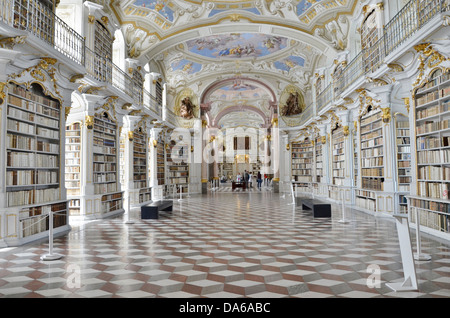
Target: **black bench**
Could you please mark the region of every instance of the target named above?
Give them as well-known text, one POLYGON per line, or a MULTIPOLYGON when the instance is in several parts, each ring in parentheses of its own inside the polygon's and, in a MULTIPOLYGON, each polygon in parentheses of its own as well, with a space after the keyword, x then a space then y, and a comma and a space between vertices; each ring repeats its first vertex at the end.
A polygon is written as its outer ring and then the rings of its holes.
POLYGON ((296 204, 297 206, 301 206, 303 210, 312 210, 313 214, 313 217, 321 218, 322 217, 331 217, 331 204, 326 202, 315 199, 309 198, 296 198, 296 204))
POLYGON ((171 200, 158 200, 160 201, 155 201, 151 203, 141 206, 141 219, 158 219, 159 215, 159 211, 172 211, 173 209, 173 201, 171 200))

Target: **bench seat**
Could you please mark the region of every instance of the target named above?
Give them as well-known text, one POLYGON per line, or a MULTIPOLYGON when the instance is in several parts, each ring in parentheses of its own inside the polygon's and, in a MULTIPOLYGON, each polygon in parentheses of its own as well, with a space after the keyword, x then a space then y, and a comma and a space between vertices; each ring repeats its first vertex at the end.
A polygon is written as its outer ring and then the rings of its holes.
POLYGON ((173 209, 173 201, 171 200, 158 200, 160 201, 155 201, 151 203, 141 206, 141 219, 158 219, 159 217, 159 211, 172 211, 173 209))

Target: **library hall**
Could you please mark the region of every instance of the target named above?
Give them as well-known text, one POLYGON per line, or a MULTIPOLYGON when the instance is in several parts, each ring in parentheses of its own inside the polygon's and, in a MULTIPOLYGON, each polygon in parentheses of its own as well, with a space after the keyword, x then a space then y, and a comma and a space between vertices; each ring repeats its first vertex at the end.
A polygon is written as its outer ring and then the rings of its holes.
POLYGON ((0 299, 27 298, 152 298, 149 305, 175 313, 284 312, 286 298, 295 311, 300 298, 450 298, 450 0, 0 0, 0 299))

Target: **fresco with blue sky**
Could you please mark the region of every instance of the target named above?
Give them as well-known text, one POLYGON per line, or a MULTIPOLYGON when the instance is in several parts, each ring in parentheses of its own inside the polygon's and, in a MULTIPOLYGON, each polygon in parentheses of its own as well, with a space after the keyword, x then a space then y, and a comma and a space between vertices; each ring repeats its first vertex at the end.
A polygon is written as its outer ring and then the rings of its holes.
POLYGON ((187 47, 190 52, 210 58, 234 58, 257 57, 267 56, 268 55, 281 50, 287 47, 287 39, 283 37, 254 33, 230 33, 232 34, 214 35, 200 38, 187 41, 187 47))
POLYGON ((172 9, 171 9, 167 6, 168 2, 168 0, 136 0, 133 5, 140 6, 154 10, 161 14, 165 18, 170 21, 173 21, 174 17, 174 13, 172 9))
POLYGON ((188 74, 193 74, 200 71, 202 67, 202 65, 198 63, 190 61, 186 59, 182 59, 182 60, 172 63, 171 66, 172 70, 175 71, 180 70, 188 74))
POLYGON ((304 66, 305 61, 302 57, 296 56, 290 56, 286 58, 279 61, 274 62, 274 66, 278 69, 285 71, 289 71, 293 68, 297 66, 304 66))

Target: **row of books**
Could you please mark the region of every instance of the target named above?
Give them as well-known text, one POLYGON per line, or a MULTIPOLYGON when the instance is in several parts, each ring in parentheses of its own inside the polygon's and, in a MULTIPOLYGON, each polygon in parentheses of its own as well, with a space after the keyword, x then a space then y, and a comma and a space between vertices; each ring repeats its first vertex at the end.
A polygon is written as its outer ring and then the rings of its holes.
POLYGON ((418 182, 418 194, 421 196, 425 196, 430 198, 443 199, 448 199, 448 195, 449 185, 448 183, 428 182, 418 182))
POLYGON ((60 188, 49 188, 47 189, 36 189, 21 191, 7 192, 7 206, 9 207, 25 205, 37 204, 49 202, 56 201, 60 199, 60 188))
POLYGON ((66 173, 77 173, 81 172, 80 167, 81 166, 68 166, 70 167, 66 167, 65 170, 66 173))
MULTIPOLYGON (((136 189, 146 188, 147 186, 147 181, 145 180, 140 180, 138 181, 134 181, 135 190, 136 189)), ((147 201, 151 199, 151 195, 149 199, 141 202, 143 202, 147 201)))
POLYGON ((397 147, 397 151, 400 153, 409 153, 411 152, 411 148, 410 146, 402 145, 397 147))
MULTIPOLYGON (((66 179, 65 184, 66 188, 79 188, 80 186, 80 181, 78 180, 70 180, 66 179)), ((69 195, 74 195, 72 191, 70 194, 69 193, 69 191, 67 194, 69 195)))
POLYGON ((422 151, 417 153, 418 163, 421 164, 433 164, 450 163, 450 149, 438 149, 440 150, 436 150, 422 151))
POLYGON ((115 163, 94 163, 93 165, 93 169, 94 173, 97 172, 115 172, 117 168, 115 163))
POLYGON ((123 208, 122 200, 115 200, 117 201, 103 202, 102 205, 102 213, 106 213, 115 211, 119 210, 123 208))
POLYGON ((67 166, 80 165, 80 158, 70 158, 65 160, 66 168, 67 166))
POLYGON ((312 181, 312 177, 310 176, 306 176, 294 175, 293 178, 295 182, 310 182, 312 181))
POLYGON ((384 168, 362 168, 361 171, 361 175, 364 177, 380 177, 384 175, 384 168))
POLYGON ((430 200, 423 200, 415 198, 411 198, 410 201, 410 206, 430 210, 438 212, 443 212, 450 213, 450 203, 438 202, 430 200))
POLYGON ((94 140, 95 138, 107 140, 111 140, 115 141, 115 135, 108 134, 101 132, 100 132, 94 130, 94 140))
POLYGON ((312 158, 297 159, 293 158, 295 159, 292 159, 292 164, 312 164, 313 162, 312 158))
POLYGON ((362 197, 375 199, 376 197, 376 196, 375 192, 371 191, 363 190, 357 190, 356 192, 356 196, 358 196, 362 197))
POLYGON ((409 161, 398 161, 397 163, 399 168, 402 168, 411 167, 411 162, 409 161))
POLYGON ((65 179, 68 180, 66 179, 73 180, 78 180, 80 176, 80 173, 67 173, 67 170, 65 174, 65 179))
POLYGON ((444 120, 440 121, 426 121, 417 125, 416 130, 417 135, 428 133, 436 132, 441 130, 448 129, 450 120, 444 120))
POLYGON ((94 145, 93 148, 93 152, 96 154, 116 154, 116 148, 111 146, 104 146, 94 145))
POLYGON ((438 136, 425 136, 427 137, 422 136, 417 138, 417 149, 420 150, 428 149, 433 148, 447 147, 450 146, 450 136, 436 137, 438 136))
POLYGON ((382 127, 382 123, 379 119, 378 121, 376 121, 364 126, 361 126, 360 133, 363 134, 364 134, 371 131, 382 127))
POLYGON ((65 147, 65 151, 71 152, 76 151, 80 151, 81 149, 81 145, 79 144, 74 145, 72 144, 66 144, 65 147))
POLYGON ((361 150, 361 157, 363 158, 372 157, 383 156, 383 147, 375 147, 377 148, 373 148, 365 149, 361 150))
POLYGON ((418 208, 413 207, 411 210, 411 222, 416 224, 416 211, 419 216, 419 220, 421 225, 437 231, 446 233, 450 233, 450 215, 442 213, 430 213, 429 211, 418 208))
POLYGON ((310 163, 293 163, 291 166, 293 170, 298 169, 310 169, 312 168, 312 164, 310 163))
POLYGON ((113 139, 110 140, 94 136, 94 140, 93 141, 94 147, 110 147, 114 149, 115 151, 115 140, 113 139))
MULTIPOLYGON (((22 230, 22 237, 26 237, 46 231, 49 229, 48 216, 44 215, 22 220, 20 222, 22 230)), ((67 224, 67 219, 65 215, 53 215, 53 229, 67 224)))
POLYGON ((440 90, 434 91, 426 94, 416 99, 416 106, 419 107, 437 100, 441 98, 446 98, 444 97, 450 96, 450 86, 449 86, 440 90))
POLYGON ((376 202, 377 201, 365 199, 367 198, 356 197, 355 200, 356 205, 367 210, 375 211, 376 209, 376 202))
MULTIPOLYGON (((410 143, 410 137, 397 137, 396 143, 398 144, 396 145, 409 145, 410 143)), ((408 133, 409 135, 409 131, 407 131, 408 133)), ((402 130, 405 131, 407 130, 402 130)))
POLYGON ((344 178, 345 176, 344 170, 342 169, 334 169, 333 172, 333 177, 335 177, 344 178))
POLYGON ((58 173, 55 171, 51 171, 37 170, 39 171, 31 170, 16 170, 12 171, 6 171, 6 185, 9 186, 44 185, 45 184, 54 184, 58 182, 58 173))
POLYGON ((364 149, 374 147, 383 145, 383 138, 381 137, 379 138, 378 138, 366 141, 362 141, 361 144, 361 149, 364 150, 364 149))
POLYGON ((7 167, 24 168, 57 168, 59 165, 59 157, 54 155, 50 155, 30 153, 7 151, 7 167))
POLYGON ((432 166, 423 166, 418 168, 418 179, 435 180, 450 180, 450 166, 448 167, 432 166))
POLYGON ((186 184, 188 183, 188 179, 187 177, 185 178, 169 178, 168 183, 169 184, 186 184))
POLYGON ((333 164, 333 169, 343 169, 345 166, 345 162, 341 161, 334 161, 333 164))
POLYGON ((377 191, 383 191, 383 180, 380 178, 373 179, 367 178, 362 178, 362 188, 377 191))
POLYGON ((361 136, 361 141, 369 140, 372 139, 376 138, 380 138, 382 137, 381 130, 376 130, 378 131, 373 131, 369 133, 362 135, 361 136))
POLYGON ((297 158, 310 158, 312 157, 310 153, 293 153, 291 157, 294 159, 297 158))
POLYGON ((8 117, 7 125, 7 129, 11 131, 22 133, 30 135, 35 135, 35 126, 30 124, 15 120, 9 119, 8 117))
MULTIPOLYGON (((13 94, 22 97, 31 101, 37 102, 50 107, 57 109, 59 108, 59 103, 56 101, 51 99, 44 96, 41 96, 28 90, 24 87, 17 85, 13 84, 9 84, 8 87, 9 91, 13 94)), ((10 94, 9 94, 9 97, 16 97, 10 94)))
POLYGON ((66 210, 67 206, 66 202, 61 202, 63 203, 58 203, 50 205, 45 205, 26 208, 19 211, 19 219, 23 219, 35 216, 42 215, 47 215, 51 212, 57 213, 58 212, 63 212, 66 210))
MULTIPOLYGON (((428 89, 432 88, 441 84, 444 83, 450 79, 450 73, 446 72, 447 73, 439 74, 432 74, 434 75, 424 86, 417 90, 416 94, 419 94, 428 89)), ((441 73, 441 71, 439 70, 435 71, 441 73)))
POLYGON ((384 162, 382 155, 381 157, 362 158, 361 159, 361 164, 362 168, 368 168, 376 166, 383 166, 383 162, 384 162))
POLYGON ((133 161, 133 165, 146 166, 147 164, 147 160, 145 159, 134 158, 133 161))
POLYGON ((116 161, 115 156, 111 156, 105 155, 94 154, 94 162, 107 162, 114 163, 116 161))
POLYGON ((431 106, 423 109, 418 109, 416 112, 416 117, 418 120, 423 119, 440 114, 444 113, 448 111, 449 111, 450 104, 450 100, 449 100, 440 105, 431 106))
POLYGON ((95 194, 99 194, 106 193, 114 192, 118 190, 118 186, 117 183, 98 183, 94 184, 94 190, 95 194))
POLYGON ((371 115, 367 117, 362 119, 361 122, 361 127, 373 122, 374 122, 381 119, 381 112, 377 112, 377 113, 371 115))
POLYGON ((95 183, 107 182, 111 182, 116 181, 116 173, 108 173, 104 174, 94 174, 93 181, 95 183))

